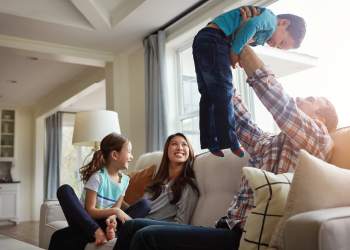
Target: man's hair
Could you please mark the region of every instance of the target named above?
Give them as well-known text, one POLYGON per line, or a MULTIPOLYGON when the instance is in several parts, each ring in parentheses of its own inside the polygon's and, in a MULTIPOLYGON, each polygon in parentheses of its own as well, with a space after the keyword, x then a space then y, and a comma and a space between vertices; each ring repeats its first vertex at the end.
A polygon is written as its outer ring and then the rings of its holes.
POLYGON ((293 39, 295 43, 294 45, 294 49, 295 49, 299 48, 305 36, 306 32, 306 24, 304 19, 303 18, 296 15, 290 14, 281 14, 276 16, 281 19, 286 19, 290 21, 290 23, 287 28, 286 30, 290 33, 289 34, 293 39))
POLYGON ((336 110, 331 102, 326 98, 322 97, 326 102, 327 106, 319 108, 319 109, 315 111, 315 113, 325 119, 325 125, 327 128, 329 132, 330 132, 336 129, 338 124, 338 116, 336 110))

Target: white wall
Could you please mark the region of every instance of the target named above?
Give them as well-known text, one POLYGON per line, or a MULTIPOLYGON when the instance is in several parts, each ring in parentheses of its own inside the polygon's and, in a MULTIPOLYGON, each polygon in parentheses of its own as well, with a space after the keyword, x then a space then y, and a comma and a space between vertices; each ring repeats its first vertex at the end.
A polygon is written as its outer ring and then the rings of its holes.
POLYGON ((130 118, 130 139, 133 147, 132 152, 134 158, 129 166, 129 170, 126 172, 132 172, 139 157, 140 156, 145 153, 146 149, 145 119, 145 87, 144 64, 144 49, 140 48, 129 56, 129 65, 128 63, 129 71, 129 96, 130 118))
POLYGON ((19 186, 19 221, 31 221, 31 211, 33 199, 33 184, 34 176, 33 178, 34 166, 33 162, 34 156, 34 137, 33 133, 34 127, 34 109, 29 107, 19 107, 17 110, 17 119, 16 124, 17 128, 16 135, 16 144, 17 156, 16 165, 14 169, 14 173, 17 180, 21 182, 19 186))

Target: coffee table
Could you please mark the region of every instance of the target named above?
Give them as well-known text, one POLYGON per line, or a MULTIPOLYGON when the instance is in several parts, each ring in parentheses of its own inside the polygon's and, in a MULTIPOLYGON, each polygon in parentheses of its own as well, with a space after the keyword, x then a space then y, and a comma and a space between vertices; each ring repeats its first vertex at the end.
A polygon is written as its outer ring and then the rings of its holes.
POLYGON ((43 249, 24 242, 5 236, 0 234, 0 245, 1 250, 18 250, 23 249, 30 250, 34 250, 43 249))

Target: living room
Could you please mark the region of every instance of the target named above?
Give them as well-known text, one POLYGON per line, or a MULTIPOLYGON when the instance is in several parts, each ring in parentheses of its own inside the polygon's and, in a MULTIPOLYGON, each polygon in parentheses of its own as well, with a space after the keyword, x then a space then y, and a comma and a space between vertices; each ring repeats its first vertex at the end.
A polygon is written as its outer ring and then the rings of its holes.
MULTIPOLYGON (((274 0, 258 1, 213 0, 209 1, 187 0, 174 1, 166 0, 93 1, 73 0, 59 3, 52 1, 35 0, 28 3, 24 0, 18 0, 10 2, 0 0, 0 7, 2 20, 0 28, 0 46, 2 78, 0 103, 3 110, 14 110, 15 129, 13 143, 14 147, 12 155, 2 155, 0 160, 13 162, 11 173, 14 180, 20 181, 18 196, 18 227, 24 222, 38 222, 40 218, 40 208, 45 199, 45 119, 56 112, 75 112, 102 109, 118 112, 121 132, 132 140, 134 159, 126 172, 133 172, 139 157, 148 151, 146 147, 146 110, 145 69, 143 40, 165 27, 168 100, 168 134, 186 130, 193 145, 199 144, 197 124, 198 108, 186 113, 180 110, 186 105, 180 102, 183 97, 182 76, 193 76, 193 71, 182 75, 183 71, 190 70, 191 66, 186 66, 191 60, 191 43, 197 32, 216 16, 234 8, 245 5, 273 6, 274 0), (187 123, 191 129, 183 129, 187 123)), ((298 94, 305 96, 312 94, 329 96, 339 113, 341 127, 350 126, 350 118, 345 108, 349 106, 349 99, 345 95, 348 89, 339 70, 345 70, 347 64, 340 61, 330 60, 335 54, 347 58, 346 51, 342 51, 343 43, 332 45, 333 53, 322 50, 308 53, 303 46, 295 51, 271 51, 267 46, 254 50, 265 63, 270 65, 278 78, 282 79, 287 92, 294 97, 298 94), (334 63, 340 63, 338 70, 333 67, 334 63), (326 84, 332 82, 331 88, 326 84), (317 78, 310 77, 317 74, 317 78)), ((256 122, 264 124, 265 128, 275 132, 277 128, 269 114, 264 114, 261 110, 263 106, 256 100, 245 81, 246 77, 242 70, 234 75, 243 100, 255 111, 256 122)), ((283 12, 282 4, 288 12, 290 1, 279 0, 275 9, 283 12)), ((312 19, 305 16, 309 29, 318 29, 312 19)), ((196 102, 199 92, 190 97, 190 102, 196 102)), ((328 47, 332 44, 327 40, 322 46, 328 47)), ((310 39, 307 44, 315 44, 315 40, 310 39)), ((313 3, 308 3, 306 9, 310 9, 313 3)), ((307 11, 299 14, 307 16, 307 11)), ((196 152, 201 152, 197 145, 196 152)))

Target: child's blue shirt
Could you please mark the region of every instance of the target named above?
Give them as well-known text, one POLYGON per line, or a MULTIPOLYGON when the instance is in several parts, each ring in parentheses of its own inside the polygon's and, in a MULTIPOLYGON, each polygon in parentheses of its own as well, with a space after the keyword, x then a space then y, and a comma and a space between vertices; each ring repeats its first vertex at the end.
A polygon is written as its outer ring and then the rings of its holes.
POLYGON ((257 6, 254 6, 258 9, 260 9, 261 13, 259 16, 252 18, 245 23, 238 35, 234 38, 235 34, 239 28, 242 21, 242 16, 238 8, 234 9, 223 14, 215 18, 211 23, 217 24, 223 31, 227 36, 232 34, 231 46, 231 50, 239 55, 243 47, 251 38, 255 39, 257 40, 249 45, 251 46, 264 45, 267 39, 271 37, 275 30, 277 25, 277 17, 271 10, 257 6))

